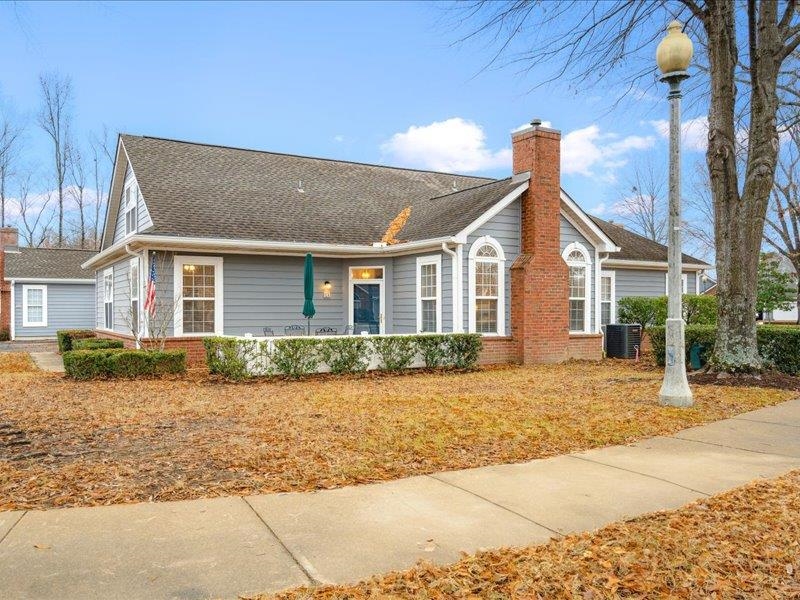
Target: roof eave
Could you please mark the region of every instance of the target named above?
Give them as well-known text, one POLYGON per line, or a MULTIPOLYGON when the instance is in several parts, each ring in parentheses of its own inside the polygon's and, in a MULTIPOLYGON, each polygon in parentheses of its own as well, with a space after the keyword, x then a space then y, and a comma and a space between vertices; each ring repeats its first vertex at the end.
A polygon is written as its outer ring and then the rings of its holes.
MULTIPOLYGON (((651 269, 655 268, 662 269, 667 269, 669 265, 667 261, 651 261, 645 260, 623 259, 610 257, 602 263, 607 266, 615 266, 634 269, 651 269)), ((713 266, 706 263, 702 263, 682 262, 682 269, 687 270, 693 270, 697 271, 713 269, 713 266)))

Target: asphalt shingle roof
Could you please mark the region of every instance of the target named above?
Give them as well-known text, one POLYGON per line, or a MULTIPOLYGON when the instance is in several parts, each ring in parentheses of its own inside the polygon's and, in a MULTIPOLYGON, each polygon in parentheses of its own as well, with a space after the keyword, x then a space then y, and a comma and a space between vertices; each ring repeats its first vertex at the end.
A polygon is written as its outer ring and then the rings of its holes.
MULTIPOLYGON (((592 220, 603 232, 607 236, 612 239, 621 250, 610 257, 616 260, 630 260, 664 262, 668 260, 668 248, 664 245, 637 234, 623 227, 591 215, 592 220)), ((682 259, 684 263, 701 264, 708 264, 702 260, 684 253, 682 259)))
POLYGON ((78 279, 93 279, 93 272, 81 269, 81 264, 96 255, 95 251, 64 249, 48 249, 20 247, 18 252, 5 252, 5 278, 78 279))
MULTIPOLYGON (((407 206, 459 190, 494 181, 489 179, 223 147, 137 136, 122 135, 122 141, 154 225, 148 234, 276 241, 371 245, 380 240, 394 217, 407 206), (303 192, 297 191, 301 180, 303 192)), ((415 230, 428 238, 421 223, 415 230)))

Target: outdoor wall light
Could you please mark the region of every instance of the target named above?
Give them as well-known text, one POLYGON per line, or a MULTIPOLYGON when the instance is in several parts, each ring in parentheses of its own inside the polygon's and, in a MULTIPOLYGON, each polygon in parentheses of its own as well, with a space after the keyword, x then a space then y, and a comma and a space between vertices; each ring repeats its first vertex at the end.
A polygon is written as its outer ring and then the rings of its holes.
POLYGON ((366 269, 362 271, 361 275, 362 279, 369 279, 371 275, 370 271, 366 269))
POLYGON ((326 298, 330 298, 331 294, 332 286, 331 282, 326 280, 323 284, 322 288, 323 292, 323 297, 326 298))

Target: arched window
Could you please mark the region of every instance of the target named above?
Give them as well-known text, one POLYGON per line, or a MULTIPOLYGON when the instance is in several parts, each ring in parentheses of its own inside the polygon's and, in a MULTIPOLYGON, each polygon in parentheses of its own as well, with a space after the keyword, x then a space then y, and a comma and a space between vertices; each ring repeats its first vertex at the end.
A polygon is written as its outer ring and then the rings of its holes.
POLYGON ((582 245, 576 242, 566 247, 562 255, 569 268, 569 332, 588 332, 590 328, 591 266, 588 250, 582 245))
POLYGON ((471 247, 469 257, 470 292, 469 301, 469 328, 470 332, 499 335, 505 335, 505 257, 501 245, 494 239, 488 236, 483 236, 474 242, 471 247))

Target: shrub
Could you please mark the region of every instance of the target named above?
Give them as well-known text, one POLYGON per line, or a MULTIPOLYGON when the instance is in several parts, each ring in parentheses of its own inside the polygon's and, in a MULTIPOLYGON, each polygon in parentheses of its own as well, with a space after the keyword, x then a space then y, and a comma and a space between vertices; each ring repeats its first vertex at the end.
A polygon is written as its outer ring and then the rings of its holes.
POLYGON ((150 377, 163 375, 184 373, 186 369, 186 352, 182 350, 154 351, 124 349, 104 349, 100 350, 73 350, 65 352, 63 356, 65 370, 65 374, 73 379, 84 380, 100 378, 125 378, 150 377))
POLYGON ((210 373, 221 375, 232 380, 240 380, 255 376, 268 375, 272 374, 272 366, 269 353, 268 342, 248 339, 219 337, 209 337, 204 339, 204 346, 206 353, 206 359, 210 373))
POLYGON ((10 333, 9 329, 5 328, 1 329, 0 330, 0 341, 4 342, 10 340, 10 333))
POLYGON ((58 352, 63 354, 63 353, 74 349, 73 346, 73 340, 79 339, 92 338, 96 336, 92 330, 59 330, 57 333, 58 352))
POLYGON ((447 336, 436 334, 427 334, 414 337, 414 341, 426 367, 429 368, 436 368, 444 365, 448 358, 447 353, 446 342, 447 336))
POLYGON ((319 340, 304 338, 288 338, 274 340, 274 350, 272 354, 272 362, 278 372, 286 376, 295 378, 317 372, 320 361, 318 349, 320 344, 319 340))
POLYGON ((717 321, 717 297, 709 295, 683 295, 683 317, 687 325, 716 325, 717 321))
POLYGON ((791 375, 800 375, 800 328, 788 326, 758 326, 757 335, 760 353, 770 367, 791 375))
MULTIPOLYGON (((688 365, 691 348, 696 342, 705 348, 701 354, 701 358, 708 359, 712 354, 716 338, 716 327, 712 325, 692 325, 685 328, 685 340, 684 359, 688 365)), ((666 358, 666 342, 665 335, 666 331, 664 326, 655 326, 648 330, 648 335, 650 339, 654 357, 658 365, 664 366, 666 358)))
POLYGON ((319 354, 322 361, 329 366, 331 372, 335 374, 360 373, 366 371, 369 365, 370 351, 370 345, 369 340, 362 336, 350 336, 352 337, 334 338, 320 340, 319 354))
POLYGON ((120 340, 115 340, 99 338, 87 338, 83 339, 73 339, 72 344, 72 350, 91 350, 108 349, 123 348, 125 344, 120 340))
POLYGON ((376 337, 371 340, 373 348, 378 357, 381 368, 390 371, 395 371, 405 369, 411 366, 417 353, 417 348, 414 337, 404 336, 389 336, 385 337, 376 337))
POLYGON ((618 302, 617 306, 618 312, 618 320, 620 323, 635 324, 640 324, 645 331, 654 326, 663 326, 665 322, 667 313, 667 300, 666 296, 656 297, 648 297, 633 296, 621 298, 618 302))
POLYGON ((445 337, 445 360, 447 364, 459 369, 472 369, 477 366, 482 346, 482 338, 480 334, 450 334, 445 337))

